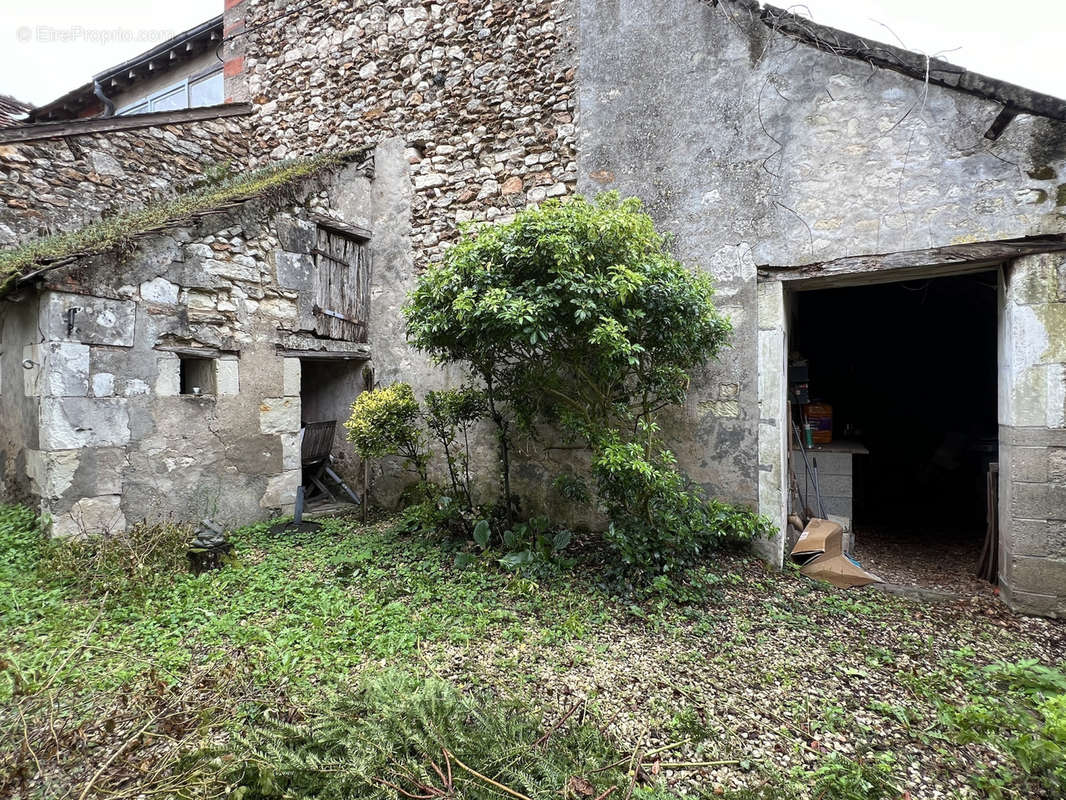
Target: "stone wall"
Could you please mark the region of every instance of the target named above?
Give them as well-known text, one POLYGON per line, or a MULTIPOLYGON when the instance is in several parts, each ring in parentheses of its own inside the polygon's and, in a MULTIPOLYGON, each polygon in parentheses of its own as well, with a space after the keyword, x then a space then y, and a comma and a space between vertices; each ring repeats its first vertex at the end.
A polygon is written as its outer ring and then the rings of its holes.
POLYGON ((238 210, 211 215, 167 233, 141 238, 130 256, 100 255, 50 273, 35 301, 37 322, 28 340, 4 342, 36 365, 24 373, 25 395, 39 405, 39 443, 29 444, 21 455, 42 511, 50 515, 57 535, 114 530, 143 518, 193 520, 207 516, 229 525, 290 511, 300 482, 301 358, 279 348, 350 351, 365 345, 325 342, 300 332, 302 314, 312 295, 312 273, 292 266, 307 261, 316 226, 306 218, 309 209, 328 213, 328 179, 318 178, 294 189, 291 199, 251 200, 238 210), (183 368, 202 390, 197 396, 182 378, 183 368))
POLYGON ((994 142, 983 136, 1001 108, 996 104, 800 44, 770 30, 742 3, 684 0, 581 0, 578 44, 579 190, 588 193, 610 188, 643 198, 659 226, 674 234, 679 258, 716 278, 719 305, 734 321, 732 346, 716 365, 696 377, 688 404, 672 426, 682 465, 717 496, 755 504, 761 497, 776 519, 780 505, 780 410, 768 395, 760 415, 757 363, 778 364, 784 358, 780 296, 756 303, 757 264, 796 265, 851 255, 881 253, 1066 230, 1066 125, 1022 115, 994 142))
POLYGON ((572 21, 567 0, 432 3, 402 0, 318 3, 263 28, 278 13, 274 3, 245 0, 227 3, 225 30, 248 30, 227 46, 226 96, 254 102, 252 154, 261 162, 330 149, 341 149, 397 137, 406 144, 405 158, 414 190, 409 208, 402 210, 412 220, 411 245, 419 264, 434 257, 463 221, 505 219, 524 204, 570 192, 576 179, 573 75, 574 63, 570 45, 572 21))
POLYGON ((1066 616, 1066 256, 1056 254, 1019 258, 1006 269, 1000 326, 1000 519, 1001 541, 1000 580, 1005 600, 1017 609, 1045 615, 1066 616))
POLYGON ((125 130, 81 134, 0 145, 0 246, 8 246, 52 232, 74 230, 115 210, 141 206, 156 196, 174 193, 202 180, 205 168, 228 165, 238 172, 248 161, 246 118, 231 117, 125 130))

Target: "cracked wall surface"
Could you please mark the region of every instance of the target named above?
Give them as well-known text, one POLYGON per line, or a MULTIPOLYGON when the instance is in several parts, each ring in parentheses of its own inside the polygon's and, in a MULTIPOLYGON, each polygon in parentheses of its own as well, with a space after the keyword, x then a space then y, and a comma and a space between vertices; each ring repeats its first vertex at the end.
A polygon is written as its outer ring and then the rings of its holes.
MULTIPOLYGON (((300 482, 301 362, 293 347, 316 351, 367 346, 315 339, 312 304, 313 270, 292 271, 292 263, 312 259, 317 227, 308 215, 331 216, 344 223, 364 223, 362 216, 338 218, 329 205, 333 176, 310 179, 287 196, 250 201, 239 208, 140 238, 133 253, 94 256, 48 273, 40 290, 23 290, 3 302, 3 394, 20 412, 1 424, 4 484, 24 473, 17 490, 37 499, 57 536, 114 531, 141 520, 193 521, 209 516, 224 524, 241 524, 291 511, 300 482), (195 394, 190 382, 203 383, 195 394)), ((365 171, 347 170, 344 181, 348 187, 371 183, 365 171)))
MULTIPOLYGON (((765 365, 780 371, 782 336, 779 299, 757 291, 757 264, 800 265, 853 255, 885 253, 1066 231, 1066 125, 1038 117, 1018 116, 996 142, 983 137, 1000 110, 1000 105, 800 44, 768 28, 744 2, 685 0, 582 0, 579 5, 578 136, 578 190, 589 194, 609 188, 642 198, 659 227, 674 234, 677 254, 686 263, 715 277, 720 308, 732 318, 735 330, 730 349, 711 367, 694 378, 689 401, 670 427, 682 466, 715 495, 759 506, 781 524, 781 415, 765 365), (733 403, 723 403, 723 386, 738 386, 733 403)), ((1061 366, 1050 361, 1019 376, 1013 399, 1028 408, 1041 435, 1061 431, 1061 366)), ((1024 348, 1059 335, 1055 308, 1015 308, 1010 319, 1024 348)), ((1006 582, 1030 582, 1027 561, 1006 582)))

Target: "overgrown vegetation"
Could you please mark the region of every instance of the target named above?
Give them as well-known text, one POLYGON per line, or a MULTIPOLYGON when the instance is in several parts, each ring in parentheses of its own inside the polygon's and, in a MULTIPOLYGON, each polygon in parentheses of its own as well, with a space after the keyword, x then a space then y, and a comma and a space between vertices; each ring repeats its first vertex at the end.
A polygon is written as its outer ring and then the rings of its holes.
POLYGON ((593 724, 576 724, 553 730, 524 703, 479 692, 463 693, 450 684, 434 679, 425 680, 395 670, 367 676, 349 697, 307 719, 292 724, 268 715, 240 736, 231 747, 211 754, 224 766, 221 776, 236 798, 319 798, 323 800, 375 799, 390 800, 398 796, 421 797, 499 798, 505 791, 512 796, 551 797, 579 786, 584 797, 601 796, 612 787, 623 788, 627 780, 618 751, 593 724))
MULTIPOLYGON (((517 432, 544 447, 556 446, 542 433, 546 425, 562 438, 563 446, 586 448, 592 455, 594 492, 583 486, 584 478, 569 471, 558 477, 566 498, 575 503, 594 497, 612 524, 606 540, 617 549, 624 579, 637 585, 668 585, 673 575, 697 564, 709 551, 726 543, 749 541, 766 529, 766 522, 749 511, 710 501, 681 473, 660 432, 659 412, 685 402, 690 373, 716 355, 730 332, 729 322, 715 310, 709 278, 683 268, 636 199, 606 193, 592 201, 577 197, 521 211, 510 224, 467 230, 441 261, 421 275, 406 310, 409 340, 440 362, 463 366, 481 381, 484 411, 495 427, 499 449, 502 520, 500 535, 515 529, 517 502, 510 484, 517 432)), ((455 499, 463 499, 446 436, 442 440, 455 499)))
POLYGON ((0 795, 125 798, 222 796, 315 798, 337 796, 397 798, 445 789, 449 763, 455 797, 502 796, 461 765, 529 797, 592 800, 616 785, 612 798, 723 797, 735 800, 930 796, 1061 797, 1064 687, 1061 636, 1054 624, 974 612, 969 606, 928 610, 889 596, 872 603, 789 576, 770 576, 754 562, 724 554, 714 603, 705 598, 685 607, 613 595, 597 563, 581 560, 566 574, 486 569, 480 557, 461 570, 439 543, 390 521, 365 528, 332 519, 315 533, 275 535, 266 523, 232 533, 237 556, 220 571, 194 576, 182 564, 175 534, 147 527, 113 547, 43 540, 36 517, 24 508, 0 507, 0 795), (84 576, 101 569, 111 589, 96 588, 84 576))
POLYGON ((120 213, 72 231, 34 239, 13 248, 0 250, 0 295, 8 290, 16 279, 36 267, 78 255, 89 255, 128 248, 134 237, 157 228, 168 222, 184 219, 225 204, 273 192, 321 170, 335 166, 353 157, 355 153, 339 153, 280 163, 238 175, 218 174, 217 180, 185 193, 156 200, 139 209, 120 213))

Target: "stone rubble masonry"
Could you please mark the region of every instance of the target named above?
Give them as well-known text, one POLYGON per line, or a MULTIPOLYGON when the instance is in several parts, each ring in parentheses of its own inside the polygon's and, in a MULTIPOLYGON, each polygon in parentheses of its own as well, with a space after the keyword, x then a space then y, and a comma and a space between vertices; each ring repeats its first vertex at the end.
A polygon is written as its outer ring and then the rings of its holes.
POLYGON ((0 247, 10 246, 45 234, 74 230, 118 210, 143 206, 154 198, 175 193, 202 180, 206 169, 216 167, 238 171, 248 163, 247 118, 232 117, 224 119, 199 121, 110 132, 102 132, 0 145, 0 247))
MULTIPOLYGON (((300 481, 301 361, 280 355, 277 348, 304 328, 300 309, 311 307, 312 273, 292 271, 285 266, 308 251, 315 240, 315 225, 303 218, 309 213, 330 214, 331 174, 295 186, 292 196, 267 198, 141 239, 131 254, 93 256, 47 274, 42 290, 21 300, 35 307, 33 319, 21 322, 21 335, 41 340, 0 353, 0 373, 22 375, 16 394, 33 412, 34 437, 0 420, 2 440, 22 449, 29 488, 59 536, 114 531, 142 518, 195 520, 208 515, 227 525, 292 511, 300 481), (213 358, 216 391, 203 396, 181 395, 181 356, 213 358), (32 369, 22 369, 21 360, 30 359, 32 369)), ((0 476, 13 473, 6 454, 0 454, 0 476)), ((348 183, 370 180, 365 174, 351 175, 348 183)))
POLYGON ((573 55, 570 43, 573 25, 567 0, 435 3, 404 0, 315 3, 275 24, 266 24, 278 14, 276 4, 245 0, 227 3, 223 27, 248 31, 225 45, 227 62, 243 59, 226 78, 226 96, 251 101, 255 110, 251 119, 252 161, 262 163, 327 150, 359 147, 391 137, 402 137, 414 192, 409 212, 412 223, 410 246, 419 266, 435 259, 465 221, 508 219, 523 206, 571 193, 577 177, 573 55))

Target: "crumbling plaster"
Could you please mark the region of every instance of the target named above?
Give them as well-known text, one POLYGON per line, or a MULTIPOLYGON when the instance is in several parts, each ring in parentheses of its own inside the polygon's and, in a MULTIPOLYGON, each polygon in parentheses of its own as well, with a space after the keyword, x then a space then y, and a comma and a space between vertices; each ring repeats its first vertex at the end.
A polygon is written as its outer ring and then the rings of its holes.
MULTIPOLYGON (((292 188, 292 196, 251 201, 238 209, 210 215, 159 234, 139 238, 133 253, 95 256, 46 274, 39 291, 22 290, 23 302, 35 312, 26 320, 4 313, 21 358, 30 358, 36 366, 18 376, 17 390, 36 417, 24 426, 39 431, 38 441, 22 436, 30 487, 58 535, 115 530, 139 520, 214 518, 227 525, 291 511, 301 479, 298 435, 301 425, 300 360, 277 349, 301 341, 302 313, 310 313, 311 273, 280 280, 284 265, 309 254, 315 228, 307 214, 329 215, 330 176, 292 188), (181 393, 181 356, 211 358, 208 388, 199 396, 181 393)), ((348 173, 347 183, 369 182, 365 175, 348 173)), ((5 357, 4 374, 12 372, 5 357)))

